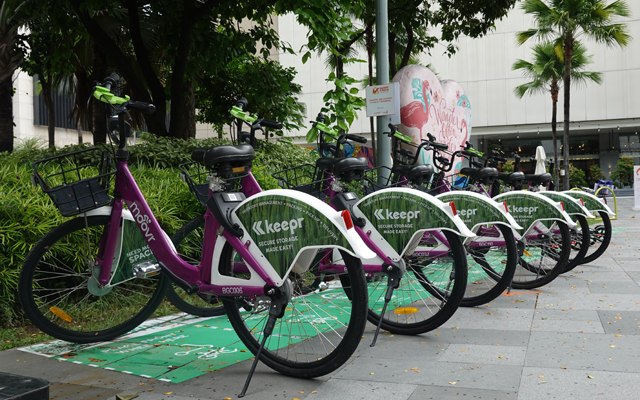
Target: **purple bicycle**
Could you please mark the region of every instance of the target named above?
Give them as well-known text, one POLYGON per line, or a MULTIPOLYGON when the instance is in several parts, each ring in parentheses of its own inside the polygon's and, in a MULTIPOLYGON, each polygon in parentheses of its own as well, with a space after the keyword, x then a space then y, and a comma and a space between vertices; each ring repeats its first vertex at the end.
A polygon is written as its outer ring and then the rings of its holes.
POLYGON ((129 169, 125 117, 131 111, 154 112, 155 106, 114 95, 109 89, 117 83, 117 76, 111 76, 95 88, 94 97, 110 105, 118 118, 119 141, 113 165, 110 154, 100 149, 92 149, 38 161, 34 166, 34 178, 50 196, 63 215, 76 217, 53 229, 35 244, 25 259, 19 281, 19 297, 26 314, 42 331, 62 340, 85 343, 109 340, 128 332, 150 316, 162 300, 169 280, 191 294, 202 292, 219 298, 234 329, 242 341, 256 356, 241 396, 245 393, 258 359, 284 375, 311 378, 330 373, 346 362, 358 346, 366 323, 367 295, 365 278, 359 257, 372 258, 372 254, 355 232, 349 213, 341 213, 308 194, 278 189, 262 193, 250 170, 255 155, 251 145, 220 146, 194 151, 193 158, 204 166, 208 174, 209 188, 202 250, 199 265, 193 265, 182 259, 157 221, 129 169), (300 293, 298 276, 303 276, 316 255, 327 249, 340 254, 342 264, 334 270, 330 287, 321 292, 300 293), (114 179, 112 199, 109 188, 114 179))

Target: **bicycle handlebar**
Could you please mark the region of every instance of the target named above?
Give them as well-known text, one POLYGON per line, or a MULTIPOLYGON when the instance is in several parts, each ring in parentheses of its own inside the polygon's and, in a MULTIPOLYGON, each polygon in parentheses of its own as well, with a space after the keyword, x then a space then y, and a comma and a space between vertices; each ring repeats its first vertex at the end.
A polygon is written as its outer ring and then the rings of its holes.
POLYGON ((156 108, 153 104, 136 101, 130 101, 130 96, 120 97, 111 93, 111 88, 119 82, 120 78, 117 74, 112 73, 94 88, 93 96, 100 101, 114 105, 121 105, 124 110, 134 110, 139 111, 145 114, 150 114, 154 113, 156 108))

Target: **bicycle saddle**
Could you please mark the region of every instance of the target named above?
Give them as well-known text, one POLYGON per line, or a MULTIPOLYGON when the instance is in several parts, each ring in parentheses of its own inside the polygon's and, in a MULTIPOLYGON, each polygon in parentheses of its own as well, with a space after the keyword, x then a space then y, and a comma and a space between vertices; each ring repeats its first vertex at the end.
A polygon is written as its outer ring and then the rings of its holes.
POLYGON ((316 160, 316 167, 320 170, 325 171, 329 171, 329 172, 333 171, 333 166, 342 159, 338 158, 322 157, 316 160))
POLYGON ((525 180, 530 181, 535 185, 542 185, 547 183, 551 181, 552 177, 550 173, 545 173, 541 174, 537 174, 539 175, 532 174, 528 174, 524 175, 525 180))
POLYGON ((410 182, 416 184, 421 184, 428 181, 435 172, 433 165, 398 165, 391 168, 392 175, 400 176, 404 176, 410 182))
POLYGON ((525 174, 522 172, 514 172, 512 173, 498 173, 498 174, 497 178, 504 182, 506 184, 514 184, 520 182, 524 180, 525 174))
POLYGON ((460 174, 468 176, 473 180, 480 182, 484 184, 491 184, 498 175, 497 169, 491 167, 477 168, 465 167, 460 170, 460 174))
POLYGON ((206 148, 199 148, 194 150, 191 155, 192 159, 200 163, 204 164, 207 169, 214 169, 215 166, 223 164, 246 165, 251 165, 251 162, 255 157, 253 146, 246 144, 240 145, 223 145, 206 148))

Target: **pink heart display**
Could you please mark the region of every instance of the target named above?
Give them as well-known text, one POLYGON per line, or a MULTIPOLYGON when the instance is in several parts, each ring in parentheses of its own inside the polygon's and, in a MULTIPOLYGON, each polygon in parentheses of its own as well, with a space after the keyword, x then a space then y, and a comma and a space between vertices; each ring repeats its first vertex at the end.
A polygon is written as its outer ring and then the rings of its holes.
MULTIPOLYGON (((422 139, 427 139, 427 133, 433 134, 438 142, 449 144, 449 151, 460 150, 462 145, 468 140, 471 130, 471 118, 472 114, 470 102, 461 86, 453 80, 439 80, 432 71, 425 67, 418 65, 410 65, 401 69, 393 78, 393 82, 399 82, 401 117, 400 131, 413 139, 414 143, 419 144, 422 139)), ((431 153, 423 152, 420 159, 422 163, 431 163, 431 153)), ((460 169, 461 163, 459 159, 451 171, 455 173, 460 169)))

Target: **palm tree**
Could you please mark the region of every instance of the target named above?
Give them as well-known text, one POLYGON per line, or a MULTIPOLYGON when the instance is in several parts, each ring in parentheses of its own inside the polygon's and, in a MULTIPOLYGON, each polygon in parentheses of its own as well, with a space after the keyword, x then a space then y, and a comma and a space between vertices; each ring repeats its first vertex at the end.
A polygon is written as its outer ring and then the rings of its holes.
MULTIPOLYGON (((533 63, 519 59, 512 65, 512 70, 522 70, 523 75, 533 80, 514 88, 514 92, 520 99, 526 94, 546 93, 550 92, 552 100, 552 134, 554 150, 554 180, 559 183, 558 173, 559 167, 558 160, 557 137, 556 127, 557 121, 557 109, 558 95, 564 74, 565 63, 564 58, 564 52, 556 53, 556 44, 549 42, 544 42, 533 47, 533 63)), ((571 78, 573 82, 585 84, 590 81, 600 84, 602 80, 602 74, 598 72, 583 71, 587 64, 591 64, 592 56, 586 55, 586 48, 578 41, 574 47, 571 63, 571 78)))
POLYGON ((624 48, 631 40, 625 24, 611 22, 616 17, 626 17, 630 16, 629 8, 625 0, 618 0, 608 5, 599 0, 524 0, 522 6, 525 13, 532 14, 537 27, 517 33, 517 42, 521 44, 534 37, 543 40, 558 40, 562 42, 562 46, 556 41, 556 52, 564 52, 565 67, 564 71, 564 121, 563 150, 565 176, 564 185, 565 190, 569 190, 569 147, 570 97, 571 69, 570 64, 576 43, 581 36, 593 39, 597 42, 612 46, 617 45, 624 48))

